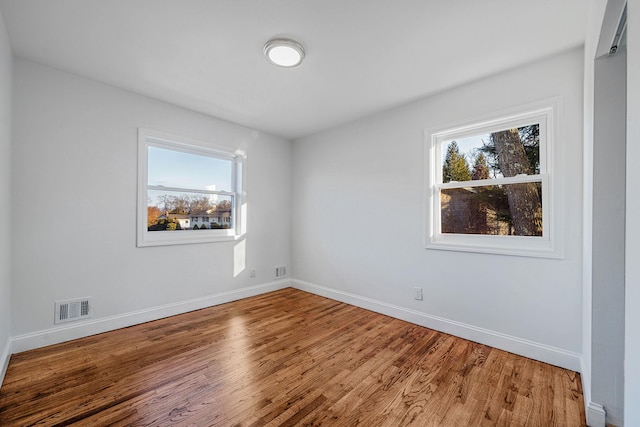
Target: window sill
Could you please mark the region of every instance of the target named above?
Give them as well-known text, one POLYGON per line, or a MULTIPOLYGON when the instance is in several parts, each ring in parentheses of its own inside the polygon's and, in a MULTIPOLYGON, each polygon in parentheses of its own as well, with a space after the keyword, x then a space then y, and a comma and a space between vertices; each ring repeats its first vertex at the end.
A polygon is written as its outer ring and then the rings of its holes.
POLYGON ((434 237, 425 243, 425 249, 446 250, 464 252, 480 253, 513 256, 558 259, 563 259, 563 254, 561 250, 553 245, 548 239, 537 237, 508 236, 467 235, 453 234, 447 234, 446 236, 440 235, 438 238, 434 237))
POLYGON ((226 230, 189 230, 159 231, 153 232, 143 231, 139 237, 137 247, 161 246, 206 243, 214 243, 232 241, 238 240, 242 236, 235 233, 234 229, 226 230))

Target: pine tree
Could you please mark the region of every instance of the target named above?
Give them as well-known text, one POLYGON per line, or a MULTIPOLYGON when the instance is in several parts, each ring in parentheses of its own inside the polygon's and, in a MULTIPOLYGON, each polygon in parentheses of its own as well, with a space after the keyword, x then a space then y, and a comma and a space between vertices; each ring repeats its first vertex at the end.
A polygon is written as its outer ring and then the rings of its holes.
POLYGON ((471 171, 464 155, 459 152, 459 148, 456 141, 452 141, 448 146, 442 170, 443 176, 443 182, 457 181, 459 182, 471 180, 471 171))
POLYGON ((489 171, 486 159, 483 153, 479 152, 475 158, 473 167, 472 176, 472 180, 480 180, 489 178, 489 171))

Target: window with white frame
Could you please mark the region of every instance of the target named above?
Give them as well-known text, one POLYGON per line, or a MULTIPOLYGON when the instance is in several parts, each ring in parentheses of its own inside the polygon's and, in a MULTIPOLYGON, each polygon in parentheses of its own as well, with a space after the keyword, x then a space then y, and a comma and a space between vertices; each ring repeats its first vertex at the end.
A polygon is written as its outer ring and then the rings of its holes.
POLYGON ((545 257, 561 257, 555 229, 556 222, 552 202, 552 149, 557 130, 555 117, 557 106, 555 102, 543 107, 471 124, 427 133, 426 138, 427 167, 428 217, 426 241, 426 248, 545 257))
POLYGON ((213 148, 197 142, 144 129, 139 129, 138 176, 138 246, 151 246, 225 241, 237 238, 241 233, 241 222, 243 155, 229 150, 213 148), (225 218, 225 221, 214 221, 218 218, 225 218))

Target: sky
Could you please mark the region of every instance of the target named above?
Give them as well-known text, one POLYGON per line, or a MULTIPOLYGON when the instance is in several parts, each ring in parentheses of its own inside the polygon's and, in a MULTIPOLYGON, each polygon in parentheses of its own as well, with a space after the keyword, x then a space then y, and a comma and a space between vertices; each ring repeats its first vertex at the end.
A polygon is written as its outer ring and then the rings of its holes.
MULTIPOLYGON (((476 149, 482 147, 483 141, 488 142, 490 137, 489 133, 484 135, 475 135, 470 137, 462 138, 456 138, 455 140, 459 148, 459 153, 464 154, 466 159, 469 164, 470 168, 473 166, 473 160, 475 157, 477 152, 476 149)), ((444 162, 446 156, 447 148, 451 140, 444 142, 442 149, 442 162, 444 162)))
POLYGON ((176 187, 190 189, 208 190, 231 191, 232 162, 228 160, 218 159, 210 157, 164 149, 150 146, 148 153, 148 185, 160 185, 168 187, 176 187))

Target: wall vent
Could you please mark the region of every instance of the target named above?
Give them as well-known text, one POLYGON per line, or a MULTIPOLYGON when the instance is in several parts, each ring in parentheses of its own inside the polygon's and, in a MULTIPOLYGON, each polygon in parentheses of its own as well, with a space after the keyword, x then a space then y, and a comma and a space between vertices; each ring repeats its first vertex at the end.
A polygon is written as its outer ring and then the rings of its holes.
POLYGON ((55 301, 55 314, 54 323, 56 324, 88 318, 92 316, 92 298, 89 297, 77 299, 60 301, 55 301))
POLYGON ((285 265, 281 265, 283 266, 276 266, 275 269, 275 278, 277 279, 282 278, 287 276, 287 269, 285 265))

